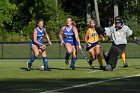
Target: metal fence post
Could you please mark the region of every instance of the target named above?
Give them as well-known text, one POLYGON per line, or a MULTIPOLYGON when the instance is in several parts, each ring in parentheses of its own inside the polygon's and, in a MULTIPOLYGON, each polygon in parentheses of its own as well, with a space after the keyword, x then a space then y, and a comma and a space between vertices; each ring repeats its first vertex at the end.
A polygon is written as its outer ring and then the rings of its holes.
POLYGON ((2 60, 3 58, 3 42, 2 44, 2 60))

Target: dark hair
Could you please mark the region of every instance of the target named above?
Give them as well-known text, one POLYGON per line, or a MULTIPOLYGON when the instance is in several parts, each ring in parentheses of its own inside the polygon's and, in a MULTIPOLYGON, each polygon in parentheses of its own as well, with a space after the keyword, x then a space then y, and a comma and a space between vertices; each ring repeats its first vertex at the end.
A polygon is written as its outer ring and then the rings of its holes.
POLYGON ((38 19, 37 22, 36 26, 37 25, 38 25, 40 21, 42 21, 44 25, 44 23, 45 23, 43 19, 38 19))
MULTIPOLYGON (((97 23, 96 20, 92 19, 91 18, 90 22, 88 23, 91 23, 91 21, 94 21, 95 25, 96 26, 97 26, 96 23, 97 23)), ((89 25, 88 28, 91 28, 90 24, 89 25)))
POLYGON ((97 22, 95 21, 97 20, 92 19, 90 20, 90 24, 92 20, 93 22, 94 20, 95 26, 97 22))

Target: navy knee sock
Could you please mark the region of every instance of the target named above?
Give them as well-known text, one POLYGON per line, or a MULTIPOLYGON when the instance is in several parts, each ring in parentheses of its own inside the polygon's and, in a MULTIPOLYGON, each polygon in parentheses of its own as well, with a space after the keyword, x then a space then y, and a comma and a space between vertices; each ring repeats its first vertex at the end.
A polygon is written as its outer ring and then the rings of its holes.
POLYGON ((71 64, 70 67, 73 67, 75 65, 77 58, 72 58, 71 64))
POLYGON ((48 61, 47 57, 43 57, 43 60, 44 68, 48 68, 48 61))
POLYGON ((28 63, 31 65, 32 65, 32 64, 36 58, 34 54, 30 59, 28 63))
POLYGON ((69 52, 66 52, 66 56, 65 59, 68 60, 69 60, 70 54, 69 52))

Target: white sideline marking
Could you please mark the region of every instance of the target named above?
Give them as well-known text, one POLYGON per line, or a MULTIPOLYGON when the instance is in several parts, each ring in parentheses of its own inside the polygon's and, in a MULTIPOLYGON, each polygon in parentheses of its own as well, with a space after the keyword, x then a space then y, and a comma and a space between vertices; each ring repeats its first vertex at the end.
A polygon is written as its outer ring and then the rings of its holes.
POLYGON ((133 75, 129 76, 121 77, 109 79, 100 81, 87 83, 86 84, 82 84, 69 87, 58 89, 49 91, 41 92, 39 93, 63 93, 61 92, 57 92, 60 91, 66 90, 74 88, 82 87, 86 86, 91 85, 102 83, 111 81, 124 79, 134 77, 140 76, 140 74, 136 74, 138 75, 133 75))
POLYGON ((88 73, 92 73, 101 71, 103 70, 93 70, 95 71, 85 72, 88 73))

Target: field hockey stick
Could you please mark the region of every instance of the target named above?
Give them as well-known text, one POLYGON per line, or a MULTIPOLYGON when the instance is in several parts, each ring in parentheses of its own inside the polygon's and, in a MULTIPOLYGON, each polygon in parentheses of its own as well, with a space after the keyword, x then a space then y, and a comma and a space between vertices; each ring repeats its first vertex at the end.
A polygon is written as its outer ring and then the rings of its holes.
POLYGON ((139 45, 140 45, 140 40, 134 39, 132 40, 131 41, 131 42, 136 44, 139 45))
POLYGON ((92 44, 90 45, 92 46, 86 47, 87 52, 88 51, 92 48, 94 48, 94 47, 102 42, 102 40, 100 40, 92 44))
POLYGON ((88 63, 88 59, 84 53, 82 49, 82 48, 79 49, 80 51, 84 57, 84 60, 85 58, 88 63))
POLYGON ((80 46, 84 49, 86 49, 86 51, 88 51, 92 48, 94 48, 94 47, 102 42, 102 40, 100 40, 94 43, 90 45, 92 46, 88 47, 83 45, 80 46))
POLYGON ((130 37, 132 38, 131 42, 136 44, 139 45, 140 45, 140 40, 137 40, 137 38, 134 32, 130 37))
POLYGON ((49 46, 51 44, 47 43, 46 46, 49 46))

